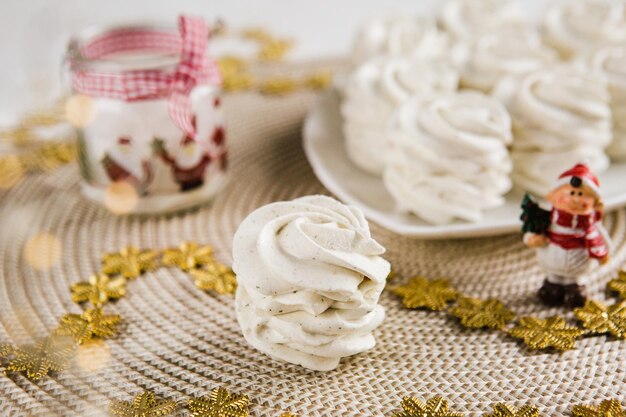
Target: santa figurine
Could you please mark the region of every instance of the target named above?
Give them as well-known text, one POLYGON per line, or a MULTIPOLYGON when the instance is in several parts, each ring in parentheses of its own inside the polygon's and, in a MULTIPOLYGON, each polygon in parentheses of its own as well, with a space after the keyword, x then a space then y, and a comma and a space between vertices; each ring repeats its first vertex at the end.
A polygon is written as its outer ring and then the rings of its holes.
POLYGON ((578 164, 561 175, 545 198, 552 206, 550 211, 542 210, 532 197, 526 196, 522 205, 523 211, 521 219, 523 220, 524 242, 528 247, 536 249, 539 267, 546 273, 546 278, 538 294, 542 302, 550 306, 562 305, 573 308, 584 305, 586 298, 586 289, 580 278, 595 263, 605 264, 609 259, 609 243, 607 235, 601 223, 603 207, 599 181, 586 165, 578 164))
POLYGON ((137 149, 135 149, 132 139, 126 136, 118 137, 117 144, 106 152, 101 162, 108 178, 112 181, 117 182, 123 181, 132 185, 140 195, 144 195, 153 178, 153 173, 149 162, 141 157, 137 149))

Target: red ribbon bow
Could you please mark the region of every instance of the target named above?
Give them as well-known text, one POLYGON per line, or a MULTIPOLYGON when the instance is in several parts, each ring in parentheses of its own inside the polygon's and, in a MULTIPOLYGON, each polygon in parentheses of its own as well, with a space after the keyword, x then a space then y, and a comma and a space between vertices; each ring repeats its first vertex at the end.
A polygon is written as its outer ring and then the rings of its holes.
POLYGON ((205 54, 208 37, 208 26, 202 18, 181 15, 179 19, 179 33, 155 29, 135 28, 128 28, 112 31, 91 40, 81 48, 80 52, 83 58, 90 60, 102 59, 115 54, 133 52, 178 53, 181 59, 173 73, 158 69, 134 70, 117 73, 95 72, 83 69, 70 60, 72 67, 72 86, 76 92, 90 96, 111 98, 132 101, 148 100, 167 97, 169 101, 169 113, 174 124, 190 137, 195 137, 195 127, 192 121, 190 94, 195 85, 206 84, 221 85, 221 77, 218 66, 205 54))

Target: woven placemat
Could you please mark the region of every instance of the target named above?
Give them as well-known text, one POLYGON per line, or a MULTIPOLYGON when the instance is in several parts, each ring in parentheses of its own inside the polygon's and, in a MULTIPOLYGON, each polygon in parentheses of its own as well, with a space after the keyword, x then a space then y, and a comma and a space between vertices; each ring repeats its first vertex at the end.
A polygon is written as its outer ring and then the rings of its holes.
MULTIPOLYGON (((108 312, 121 314, 126 324, 117 338, 106 342, 111 356, 106 366, 95 372, 77 367, 34 382, 19 374, 0 378, 0 414, 4 416, 104 416, 111 399, 129 400, 144 389, 153 390, 159 397, 177 399, 204 394, 218 385, 251 397, 251 416, 277 416, 286 409, 304 416, 388 416, 398 409, 402 395, 428 398, 437 394, 449 398, 455 410, 476 416, 488 411, 494 402, 505 401, 517 406, 530 402, 539 407, 544 415, 566 415, 572 403, 594 402, 623 394, 626 380, 626 343, 595 337, 577 341, 577 349, 560 354, 531 352, 501 332, 466 331, 443 314, 404 310, 396 297, 384 292, 381 302, 387 308, 387 319, 375 333, 378 342, 375 350, 344 360, 335 372, 316 373, 270 359, 246 345, 235 319, 234 298, 201 292, 184 272, 163 268, 129 283, 129 295, 106 308, 108 312)), ((241 94, 225 98, 231 148, 231 181, 213 204, 175 215, 156 217, 117 217, 80 197, 77 167, 68 166, 48 174, 31 176, 12 189, 0 193, 0 342, 23 343, 48 333, 64 313, 81 311, 70 299, 69 284, 83 280, 99 269, 100 254, 130 245, 147 248, 167 248, 187 239, 214 245, 218 260, 231 263, 231 238, 239 222, 254 209, 269 202, 326 192, 313 175, 302 151, 300 129, 306 110, 317 97, 312 93, 299 93, 280 98, 241 94), (43 231, 55 235, 63 245, 62 262, 48 271, 36 271, 23 259, 22 246, 28 238, 43 231)), ((522 246, 519 235, 470 240, 417 241, 397 236, 373 224, 373 236, 388 248, 388 258, 400 277, 421 274, 433 278, 447 276, 465 295, 500 298, 519 314, 549 315, 565 311, 545 308, 535 302, 535 294, 543 279, 535 265, 533 253, 522 246)), ((606 224, 615 246, 612 262, 594 274, 589 290, 595 299, 604 299, 604 287, 626 256, 626 210, 608 215, 606 224)))

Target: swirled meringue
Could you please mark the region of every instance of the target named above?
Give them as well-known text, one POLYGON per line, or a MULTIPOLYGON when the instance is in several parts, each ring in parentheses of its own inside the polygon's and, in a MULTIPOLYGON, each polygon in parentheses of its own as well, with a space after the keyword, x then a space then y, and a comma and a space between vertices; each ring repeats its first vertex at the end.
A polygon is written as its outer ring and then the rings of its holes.
POLYGON ((377 56, 383 55, 396 56, 414 56, 424 58, 440 57, 446 52, 448 45, 448 37, 438 29, 434 19, 417 16, 398 15, 372 19, 363 25, 357 33, 353 47, 353 63, 358 64, 377 56))
POLYGON ((481 220, 483 210, 504 204, 503 196, 511 187, 509 176, 511 164, 506 145, 511 142, 511 120, 506 110, 497 100, 478 92, 462 92, 411 100, 399 108, 390 139, 392 147, 386 163, 383 178, 385 186, 394 198, 399 208, 413 213, 432 224, 446 224, 457 218, 470 221, 481 220))
POLYGON ((440 17, 441 25, 452 37, 455 41, 471 42, 484 34, 492 32, 494 29, 506 26, 512 24, 518 24, 525 23, 527 19, 524 15, 521 8, 517 2, 513 0, 453 0, 446 3, 443 8, 440 17))
POLYGON ((543 44, 541 37, 535 29, 528 26, 510 25, 488 33, 481 35, 470 48, 469 58, 463 70, 461 80, 464 87, 475 89, 488 93, 496 86, 499 81, 505 77, 519 77, 542 68, 558 59, 557 52, 543 44))
POLYGON ((626 46, 614 46, 601 49, 594 54, 589 61, 589 65, 592 71, 599 76, 604 77, 608 82, 608 86, 611 99, 611 107, 613 118, 613 140, 607 151, 612 158, 618 160, 626 160, 626 46))
POLYGON ((608 168, 608 159, 603 151, 611 141, 611 111, 609 107, 609 96, 606 83, 603 79, 571 65, 561 65, 537 71, 526 76, 509 104, 509 108, 513 121, 514 141, 512 149, 512 156, 515 162, 513 176, 515 182, 528 191, 543 195, 548 191, 554 177, 572 165, 583 162, 587 163, 594 172, 601 172, 608 168))
POLYGON ((626 5, 623 0, 562 0, 554 5, 547 11, 544 25, 545 41, 560 52, 563 58, 570 58, 581 53, 587 53, 602 46, 622 44, 626 41, 626 5))
POLYGON ((433 93, 454 91, 458 87, 459 77, 452 65, 440 60, 431 61, 413 57, 377 57, 361 65, 350 75, 346 84, 341 110, 344 120, 343 130, 346 142, 346 149, 351 160, 362 169, 376 175, 382 174, 386 154, 389 123, 393 113, 399 105, 413 96, 433 93))
POLYGON ((238 287, 236 297, 237 317, 245 338, 252 346, 274 358, 301 365, 312 370, 330 370, 337 367, 341 357, 353 355, 373 348, 376 342, 371 332, 384 320, 384 309, 377 303, 390 271, 390 264, 380 256, 386 251, 371 236, 368 224, 360 210, 343 204, 332 198, 318 195, 300 198, 292 201, 273 203, 257 209, 244 220, 235 234, 233 246, 233 269, 237 275, 238 287))

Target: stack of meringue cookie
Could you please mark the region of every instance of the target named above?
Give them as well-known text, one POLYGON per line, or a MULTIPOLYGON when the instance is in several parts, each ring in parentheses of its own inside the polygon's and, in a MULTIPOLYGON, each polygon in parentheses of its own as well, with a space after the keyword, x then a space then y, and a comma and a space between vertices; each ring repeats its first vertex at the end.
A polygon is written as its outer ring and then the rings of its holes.
POLYGON ((400 210, 410 212, 433 225, 459 221, 480 221, 485 210, 504 204, 506 194, 512 186, 541 195, 555 176, 575 163, 585 162, 598 174, 610 166, 609 156, 615 160, 626 160, 626 59, 626 3, 622 0, 553 0, 548 6, 542 25, 535 25, 524 15, 520 3, 514 0, 450 0, 442 6, 437 17, 400 16, 371 20, 357 34, 353 51, 352 68, 342 92, 343 129, 348 156, 361 169, 381 177, 400 210))
POLYGON ((292 201, 272 203, 254 211, 241 223, 235 235, 233 245, 233 268, 237 277, 236 312, 244 337, 252 346, 271 357, 318 371, 332 370, 337 367, 341 358, 374 348, 375 340, 371 332, 384 321, 385 313, 378 301, 390 271, 390 264, 381 257, 386 250, 372 238, 367 221, 358 209, 344 205, 333 198, 318 195, 300 198, 292 201))

